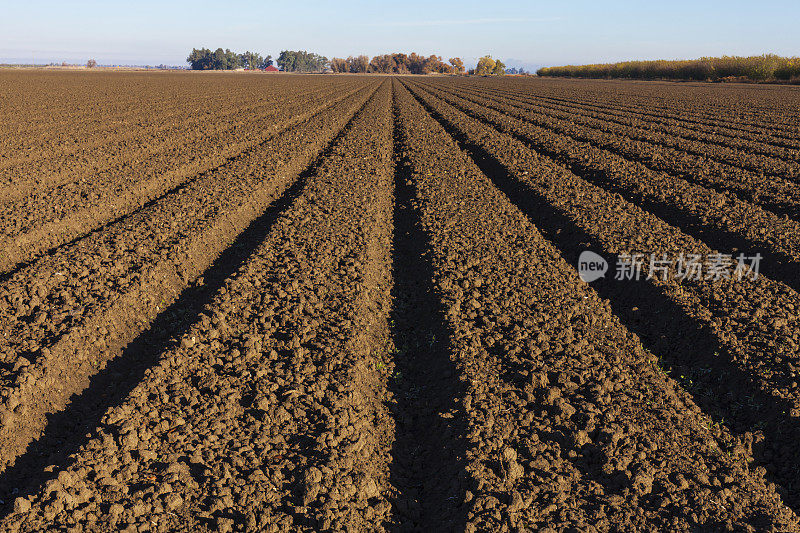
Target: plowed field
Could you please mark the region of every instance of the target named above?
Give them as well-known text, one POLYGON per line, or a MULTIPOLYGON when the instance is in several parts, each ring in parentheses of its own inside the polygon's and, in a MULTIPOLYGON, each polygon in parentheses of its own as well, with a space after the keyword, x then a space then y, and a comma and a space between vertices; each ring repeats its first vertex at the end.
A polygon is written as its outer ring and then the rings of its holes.
POLYGON ((791 87, 479 78, 5 71, 0 80, 0 531, 376 531, 800 531, 800 90, 791 87), (607 260, 605 276, 587 283, 581 260, 587 250, 607 260), (702 276, 679 275, 676 261, 656 272, 655 259, 696 257, 702 276), (642 258, 642 276, 622 276, 632 256, 642 258))

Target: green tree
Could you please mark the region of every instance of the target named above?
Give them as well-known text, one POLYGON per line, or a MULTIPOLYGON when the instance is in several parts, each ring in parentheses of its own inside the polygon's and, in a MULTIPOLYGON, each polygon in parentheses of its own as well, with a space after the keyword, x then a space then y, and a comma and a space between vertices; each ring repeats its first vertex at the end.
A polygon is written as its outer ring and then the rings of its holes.
POLYGON ((238 68, 240 66, 240 60, 239 55, 228 49, 223 50, 222 48, 218 48, 214 53, 214 69, 221 70, 232 70, 238 68))
POLYGON ((505 64, 501 61, 496 59, 494 67, 492 70, 492 74, 495 75, 505 75, 505 64))
POLYGON ((187 58, 187 62, 191 63, 191 69, 196 70, 208 70, 212 68, 212 54, 210 50, 206 48, 198 49, 194 48, 187 58))
POLYGON ((254 52, 247 51, 239 56, 239 61, 240 65, 246 68, 251 69, 256 69, 260 68, 264 61, 263 57, 259 54, 254 52))
POLYGON ((287 72, 323 72, 328 65, 328 59, 323 56, 305 51, 293 51, 284 50, 280 54, 276 62, 281 69, 287 72))
POLYGON ((187 59, 193 70, 231 70, 240 66, 240 56, 228 49, 219 48, 213 52, 205 48, 200 49, 193 49, 187 59))

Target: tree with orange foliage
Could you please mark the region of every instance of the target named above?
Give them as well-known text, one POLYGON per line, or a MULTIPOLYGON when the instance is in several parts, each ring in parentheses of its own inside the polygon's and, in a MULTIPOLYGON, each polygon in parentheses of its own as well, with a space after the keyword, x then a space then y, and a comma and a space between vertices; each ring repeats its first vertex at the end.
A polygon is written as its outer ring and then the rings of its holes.
POLYGON ((456 57, 451 59, 450 57, 449 62, 452 66, 456 74, 462 74, 465 72, 465 68, 463 62, 461 58, 456 57))

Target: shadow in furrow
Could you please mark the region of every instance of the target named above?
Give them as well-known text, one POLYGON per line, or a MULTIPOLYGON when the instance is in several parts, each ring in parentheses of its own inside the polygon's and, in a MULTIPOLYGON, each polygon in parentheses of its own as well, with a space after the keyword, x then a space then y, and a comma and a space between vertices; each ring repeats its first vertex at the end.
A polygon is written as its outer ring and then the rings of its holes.
MULTIPOLYGON (((621 184, 604 170, 594 168, 590 165, 570 160, 560 153, 549 149, 524 135, 497 127, 468 109, 452 106, 460 112, 503 134, 508 135, 524 144, 532 150, 556 162, 584 180, 609 192, 620 194, 623 198, 694 238, 723 253, 731 253, 735 258, 740 252, 750 257, 756 253, 761 253, 760 273, 772 279, 781 282, 800 293, 800 270, 798 260, 784 253, 767 249, 765 245, 751 240, 737 232, 711 226, 703 218, 685 210, 650 199, 639 193, 633 192, 621 184)), ((604 151, 610 151, 585 141, 578 142, 584 142, 604 151)))
MULTIPOLYGON (((637 335, 646 349, 658 357, 663 365, 670 369, 670 376, 692 395, 695 402, 716 421, 723 421, 752 451, 757 463, 765 467, 768 479, 776 484, 785 502, 796 512, 800 511, 800 457, 794 451, 800 435, 800 421, 789 415, 792 405, 787 400, 763 391, 752 376, 741 369, 717 336, 705 325, 690 316, 686 310, 667 297, 657 286, 648 281, 615 281, 613 274, 590 285, 601 297, 608 300, 614 313, 626 328, 637 335), (748 436, 745 432, 754 432, 756 437, 748 436)), ((470 140, 443 117, 415 95, 416 99, 446 130, 487 176, 527 217, 558 250, 569 264, 577 266, 579 255, 585 250, 592 250, 609 259, 609 272, 616 273, 618 258, 605 251, 602 243, 553 206, 540 194, 512 176, 506 167, 479 145, 470 140)), ((619 489, 614 479, 601 471, 601 462, 587 461, 577 465, 612 492, 619 489)), ((657 510, 658 502, 644 499, 641 504, 651 505, 657 510)), ((776 387, 789 386, 779 382, 776 387)))
MULTIPOLYGON (((389 385, 396 401, 390 408, 396 424, 395 441, 391 450, 390 483, 397 491, 393 498, 393 522, 386 527, 394 531, 416 531, 427 529, 438 531, 463 531, 467 522, 463 507, 465 489, 465 421, 459 400, 464 397, 465 387, 459 378, 459 373, 449 354, 450 338, 442 303, 435 290, 428 238, 422 228, 413 200, 415 193, 410 170, 403 161, 397 161, 395 180, 394 228, 392 265, 394 280, 392 292, 391 333, 394 346, 394 373, 390 378, 389 385)), ((395 154, 400 153, 401 142, 395 126, 395 154)))
POLYGON ((302 192, 309 178, 315 173, 316 169, 351 128, 354 118, 361 112, 363 105, 347 124, 304 170, 290 187, 257 218, 250 223, 200 277, 201 283, 195 283, 184 290, 175 301, 156 317, 152 324, 126 347, 121 355, 111 360, 103 370, 91 377, 89 387, 73 396, 64 410, 49 415, 45 430, 7 470, 0 475, 0 498, 4 503, 0 508, 0 518, 7 516, 12 510, 13 501, 16 497, 30 495, 55 474, 69 465, 69 455, 75 453, 92 437, 106 411, 123 403, 132 390, 141 382, 147 369, 157 364, 162 354, 178 345, 182 336, 197 322, 206 305, 210 304, 227 279, 236 274, 264 241, 282 213, 289 209, 302 192))

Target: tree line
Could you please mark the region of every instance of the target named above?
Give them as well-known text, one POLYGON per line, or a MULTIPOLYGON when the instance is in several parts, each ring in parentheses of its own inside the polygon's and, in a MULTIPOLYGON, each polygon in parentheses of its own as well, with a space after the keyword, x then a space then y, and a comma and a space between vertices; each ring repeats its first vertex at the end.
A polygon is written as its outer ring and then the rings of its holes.
MULTIPOLYGON (((288 72, 323 72, 329 69, 334 73, 437 74, 464 74, 466 70, 463 60, 458 57, 449 58, 446 62, 438 55, 425 56, 415 53, 391 53, 371 57, 363 55, 329 59, 325 56, 305 51, 295 51, 283 50, 275 61, 280 70, 288 72)), ((271 55, 262 58, 260 54, 248 51, 240 54, 219 47, 215 52, 205 48, 198 49, 194 48, 187 59, 193 70, 232 70, 238 68, 263 69, 273 64, 271 55)), ((501 75, 506 73, 506 66, 500 61, 484 55, 478 62, 475 68, 469 70, 469 74, 484 75, 501 75)))
POLYGON ((327 57, 305 51, 293 51, 283 50, 276 61, 280 69, 287 72, 324 72, 329 64, 327 57))
POLYGON ((247 51, 241 54, 237 54, 229 49, 225 49, 219 48, 215 51, 205 48, 198 49, 194 48, 186 60, 191 66, 191 70, 233 70, 237 68, 241 68, 262 69, 272 65, 273 61, 271 56, 262 57, 259 53, 247 51))
MULTIPOLYGON (((215 51, 205 48, 194 48, 187 58, 192 70, 233 70, 238 68, 257 69, 264 69, 273 65, 272 55, 263 56, 259 53, 247 51, 243 53, 236 53, 228 49, 219 48, 215 51)), ((304 51, 293 51, 283 50, 275 61, 280 69, 287 72, 323 72, 328 66, 328 59, 317 54, 304 51)))
MULTIPOLYGON (((331 72, 339 73, 429 74, 433 73, 448 74, 463 74, 467 72, 462 59, 458 57, 449 58, 447 62, 443 61, 441 56, 434 55, 424 56, 417 54, 392 53, 379 55, 370 59, 367 55, 353 56, 346 58, 333 58, 330 62, 331 72)), ((467 74, 484 76, 493 75, 504 75, 507 71, 505 64, 501 60, 496 60, 487 55, 479 59, 478 63, 475 68, 469 70, 467 74)), ((514 73, 525 73, 521 70, 514 69, 514 73)))
POLYGON ((333 58, 330 62, 330 70, 335 73, 347 73, 422 74, 438 73, 447 74, 459 74, 464 72, 464 63, 459 57, 451 58, 444 62, 441 56, 431 55, 426 57, 415 53, 407 54, 401 53, 381 54, 370 59, 366 54, 355 57, 351 56, 347 58, 333 58))
POLYGON ((633 61, 603 64, 573 65, 541 68, 536 72, 540 76, 595 78, 676 79, 683 80, 716 81, 728 78, 740 78, 756 81, 791 80, 800 80, 800 58, 790 58, 769 54, 759 56, 743 57, 735 56, 707 57, 691 60, 667 60, 633 61))

